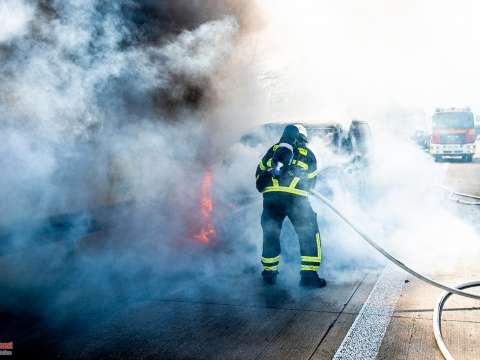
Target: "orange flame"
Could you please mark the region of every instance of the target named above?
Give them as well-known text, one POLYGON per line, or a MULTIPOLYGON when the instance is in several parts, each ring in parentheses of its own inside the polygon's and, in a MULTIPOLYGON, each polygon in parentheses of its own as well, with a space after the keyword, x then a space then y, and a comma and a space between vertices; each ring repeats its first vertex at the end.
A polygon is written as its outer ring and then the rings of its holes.
POLYGON ((201 223, 201 227, 198 233, 194 235, 194 239, 202 243, 209 244, 216 235, 216 230, 214 225, 212 216, 213 212, 213 202, 211 196, 210 191, 213 181, 213 173, 210 168, 205 174, 202 181, 200 192, 200 205, 201 223))

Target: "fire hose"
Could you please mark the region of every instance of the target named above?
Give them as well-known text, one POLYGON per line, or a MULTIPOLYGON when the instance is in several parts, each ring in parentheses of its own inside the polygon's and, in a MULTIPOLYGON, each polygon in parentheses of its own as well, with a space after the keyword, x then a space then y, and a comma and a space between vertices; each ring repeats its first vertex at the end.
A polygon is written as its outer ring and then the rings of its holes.
POLYGON ((386 258, 405 271, 422 281, 432 286, 436 287, 445 291, 439 299, 434 309, 433 324, 434 333, 437 344, 443 356, 447 360, 454 360, 447 347, 443 339, 441 328, 441 323, 443 308, 448 298, 453 294, 473 299, 480 300, 480 295, 470 293, 462 290, 474 287, 480 286, 480 281, 476 281, 462 284, 452 287, 445 285, 417 272, 400 261, 393 256, 384 249, 363 232, 346 217, 341 211, 336 208, 332 202, 316 191, 312 190, 311 193, 334 213, 339 217, 356 233, 371 246, 386 258))
POLYGON ((444 186, 440 186, 442 189, 449 193, 449 200, 450 200, 463 205, 473 205, 475 206, 480 205, 480 197, 478 196, 473 195, 454 191, 444 186), (461 199, 463 197, 473 199, 474 199, 474 201, 470 201, 461 199))

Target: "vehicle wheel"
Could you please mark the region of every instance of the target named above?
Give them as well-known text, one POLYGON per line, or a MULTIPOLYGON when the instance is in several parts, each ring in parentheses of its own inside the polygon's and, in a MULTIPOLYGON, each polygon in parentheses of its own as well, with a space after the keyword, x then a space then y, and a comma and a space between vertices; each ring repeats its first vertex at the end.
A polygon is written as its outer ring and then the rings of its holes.
POLYGON ((442 161, 442 157, 438 155, 435 155, 434 158, 435 162, 441 162, 442 161))
POLYGON ((467 162, 472 162, 473 160, 473 155, 464 155, 463 158, 464 161, 467 162))

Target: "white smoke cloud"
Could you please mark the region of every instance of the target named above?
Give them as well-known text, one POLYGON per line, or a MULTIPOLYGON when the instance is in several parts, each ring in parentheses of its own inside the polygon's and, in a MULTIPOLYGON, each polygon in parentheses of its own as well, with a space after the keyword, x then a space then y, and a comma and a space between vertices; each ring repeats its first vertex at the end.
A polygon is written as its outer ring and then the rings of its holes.
MULTIPOLYGON (((190 136, 180 124, 177 130, 156 123, 179 114, 163 114, 162 103, 155 104, 152 95, 159 92, 159 99, 169 99, 167 105, 178 107, 183 121, 208 122, 208 114, 197 114, 182 103, 193 85, 197 91, 213 92, 215 87, 213 80, 223 72, 222 66, 234 55, 236 38, 240 30, 236 18, 228 17, 206 23, 190 31, 186 30, 166 43, 156 46, 151 44, 123 49, 121 44, 132 36, 121 24, 122 16, 116 6, 101 8, 96 1, 83 2, 65 2, 57 6, 58 17, 48 22, 40 18, 37 23, 38 37, 21 40, 16 46, 28 52, 28 56, 13 48, 0 73, 5 101, 0 103, 4 113, 3 144, 8 144, 2 153, 1 166, 11 169, 19 157, 25 165, 21 172, 32 179, 37 179, 38 189, 31 189, 45 200, 38 202, 25 188, 17 194, 22 200, 16 204, 8 201, 3 202, 12 218, 21 218, 33 213, 40 214, 51 212, 69 211, 67 203, 81 203, 71 208, 97 206, 102 193, 116 197, 109 188, 108 175, 123 183, 121 198, 142 198, 163 192, 154 184, 166 182, 166 169, 180 177, 181 167, 176 158, 187 152, 195 156, 198 140, 192 137, 195 147, 170 151, 169 132, 180 142, 190 136), (81 162, 77 147, 79 141, 94 141, 98 150, 106 154, 89 165, 99 178, 90 177, 89 187, 72 193, 68 184, 58 180, 58 174, 65 171, 64 155, 81 162), (41 149, 33 156, 29 155, 32 148, 41 149), (58 183, 66 189, 53 188, 53 183, 58 183), (131 125, 119 130, 120 123, 131 125), (23 142, 6 141, 21 138, 23 142), (163 164, 155 171, 157 161, 163 164)), ((6 193, 19 186, 16 173, 12 173, 12 178, 4 179, 6 193)), ((205 125, 199 124, 195 133, 200 138, 205 125)), ((78 179, 85 175, 78 171, 78 179)), ((209 94, 217 99, 219 94, 209 94)))
POLYGON ((22 0, 5 0, 0 3, 0 22, 2 25, 0 28, 0 43, 6 43, 25 34, 27 31, 28 26, 32 19, 34 14, 32 7, 22 0))
POLYGON ((234 50, 234 45, 233 40, 238 33, 239 29, 239 25, 232 16, 223 20, 210 22, 202 25, 193 32, 188 31, 183 33, 172 42, 160 50, 161 54, 166 57, 165 66, 170 70, 166 73, 183 74, 193 81, 212 74, 218 67, 234 50))

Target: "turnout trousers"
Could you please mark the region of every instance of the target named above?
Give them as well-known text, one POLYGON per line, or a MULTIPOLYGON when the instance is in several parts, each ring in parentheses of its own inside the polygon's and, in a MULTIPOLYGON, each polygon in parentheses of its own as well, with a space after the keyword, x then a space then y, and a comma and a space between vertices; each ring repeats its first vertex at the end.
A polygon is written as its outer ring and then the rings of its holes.
POLYGON ((261 260, 264 270, 274 271, 278 271, 281 250, 280 241, 280 236, 282 225, 287 216, 290 220, 294 227, 298 237, 300 245, 301 261, 301 271, 318 271, 321 261, 321 241, 316 214, 313 210, 307 197, 281 192, 271 192, 269 193, 264 193, 263 202, 263 212, 261 218, 261 224, 263 232, 263 250, 261 260))

